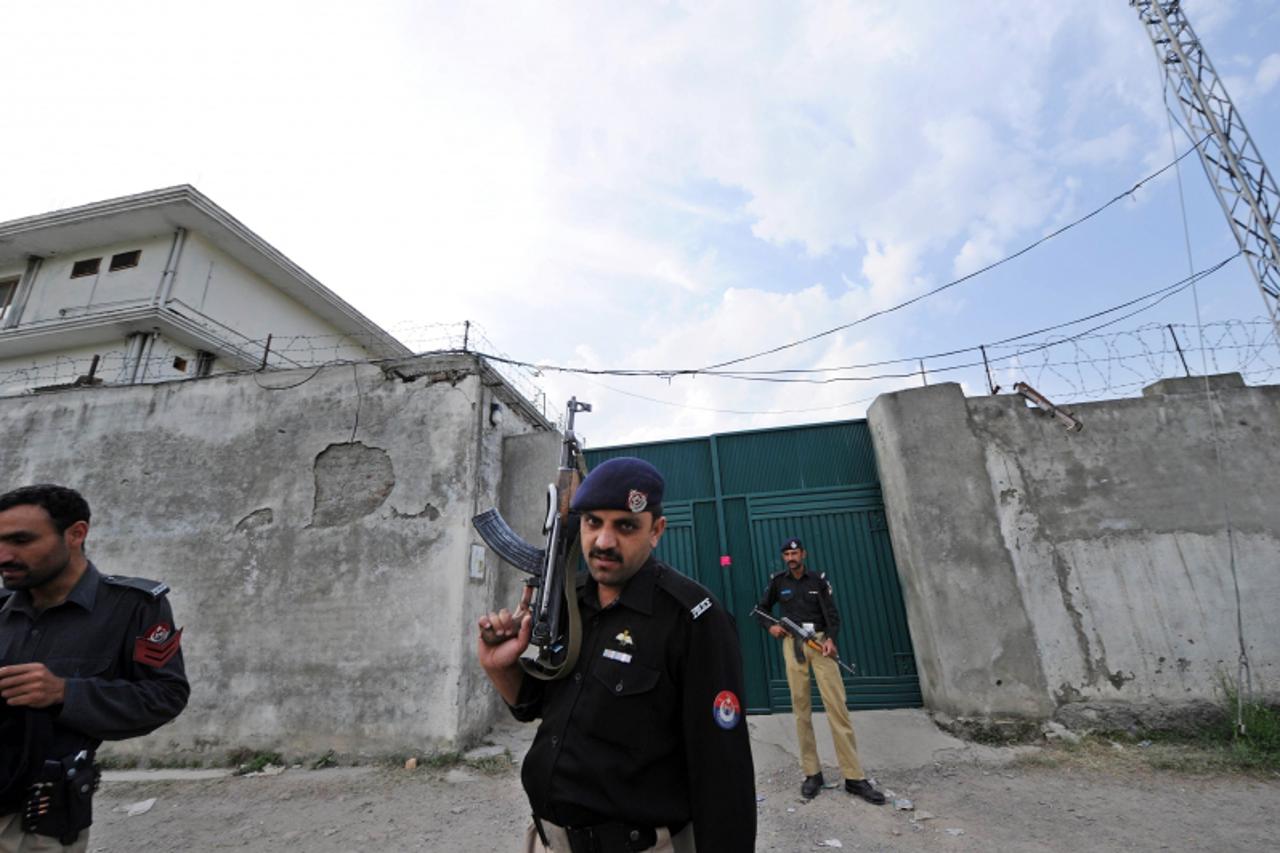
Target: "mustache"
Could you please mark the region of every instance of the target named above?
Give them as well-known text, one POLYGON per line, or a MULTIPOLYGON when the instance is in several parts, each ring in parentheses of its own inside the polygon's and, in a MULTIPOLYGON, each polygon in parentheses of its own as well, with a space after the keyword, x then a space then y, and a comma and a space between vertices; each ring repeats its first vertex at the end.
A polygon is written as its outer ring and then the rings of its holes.
POLYGON ((621 562, 621 554, 615 549, 600 549, 592 548, 589 553, 589 557, 604 559, 621 562))

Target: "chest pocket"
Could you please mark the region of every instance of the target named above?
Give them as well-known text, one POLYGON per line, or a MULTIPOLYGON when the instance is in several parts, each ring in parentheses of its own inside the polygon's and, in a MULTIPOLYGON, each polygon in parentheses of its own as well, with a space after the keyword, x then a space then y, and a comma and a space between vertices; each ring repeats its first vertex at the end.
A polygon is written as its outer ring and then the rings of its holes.
POLYGON ((635 696, 651 691, 657 686, 660 676, 659 671, 638 663, 623 663, 606 659, 601 661, 593 670, 593 676, 605 689, 610 694, 617 697, 635 696))
POLYGON ((111 657, 64 657, 50 659, 45 662, 48 669, 56 676, 63 678, 86 678, 102 676, 111 666, 112 661, 111 657))

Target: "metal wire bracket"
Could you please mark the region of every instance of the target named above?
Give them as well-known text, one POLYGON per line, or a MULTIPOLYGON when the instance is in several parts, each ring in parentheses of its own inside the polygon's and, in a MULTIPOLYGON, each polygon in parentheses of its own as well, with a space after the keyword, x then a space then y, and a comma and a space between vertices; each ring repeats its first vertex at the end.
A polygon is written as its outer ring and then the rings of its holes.
POLYGON ((1082 422, 1066 410, 1058 407, 1037 391, 1026 383, 1019 382, 1014 384, 1014 391, 1040 408, 1056 417, 1065 424, 1068 431, 1079 432, 1084 428, 1082 422))

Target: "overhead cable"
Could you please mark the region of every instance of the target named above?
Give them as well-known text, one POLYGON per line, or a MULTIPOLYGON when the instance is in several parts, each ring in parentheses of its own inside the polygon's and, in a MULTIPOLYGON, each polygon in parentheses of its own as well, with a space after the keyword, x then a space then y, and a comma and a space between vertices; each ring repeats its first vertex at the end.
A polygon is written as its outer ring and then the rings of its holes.
POLYGON ((1093 218, 1115 204, 1131 196, 1144 185, 1171 169, 1197 149, 1204 139, 1193 145, 1171 162, 1136 182, 1133 186, 1081 217, 1052 231, 1013 253, 969 273, 902 302, 871 313, 848 323, 842 324, 798 340, 776 346, 772 348, 704 367, 701 372, 713 370, 783 351, 817 340, 904 308, 977 277, 1013 260, 1071 229, 1093 218))
MULTIPOLYGON (((579 367, 522 361, 499 355, 472 351, 493 362, 540 371, 592 376, 651 377, 670 379, 680 376, 702 376, 760 382, 826 384, 834 382, 861 381, 904 378, 917 375, 919 370, 913 369, 904 373, 888 373, 860 376, 844 376, 815 379, 782 377, 763 372, 741 371, 724 371, 708 369, 620 369, 579 367)), ((1240 255, 1239 251, 1212 266, 1167 286, 1113 307, 1069 322, 1017 335, 994 342, 986 342, 957 349, 948 354, 952 355, 978 351, 982 345, 995 346, 1094 319, 1148 300, 1155 300, 1077 334, 1065 336, 1058 340, 1020 350, 1016 353, 993 357, 992 361, 1008 360, 1023 354, 1034 352, 1079 338, 1150 309, 1221 269, 1240 255)), ((873 367, 941 357, 936 355, 917 355, 866 365, 873 367)), ((933 372, 954 370, 981 365, 979 360, 972 363, 929 368, 933 372)))
POLYGON ((800 368, 728 372, 708 371, 712 375, 772 375, 826 373, 886 366, 894 364, 932 360, 958 355, 968 352, 979 352, 983 346, 990 347, 1000 346, 1086 322, 1126 308, 1171 291, 1180 291, 1197 276, 1203 277, 1215 272, 1240 254, 1237 253, 1209 269, 1144 294, 1126 302, 1071 320, 994 341, 940 352, 865 363, 830 367, 800 368))

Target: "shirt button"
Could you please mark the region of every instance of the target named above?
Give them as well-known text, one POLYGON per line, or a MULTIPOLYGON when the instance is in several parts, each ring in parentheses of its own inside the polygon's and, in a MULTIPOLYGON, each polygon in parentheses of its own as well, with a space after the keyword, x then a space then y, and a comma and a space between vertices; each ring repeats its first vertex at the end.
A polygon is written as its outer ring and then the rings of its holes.
POLYGON ((615 693, 621 693, 623 689, 623 684, 624 683, 620 682, 615 685, 615 693))
POLYGON ((553 747, 557 747, 559 742, 559 736, 552 736, 551 743, 553 747))
POLYGON ((582 678, 582 674, 583 673, 579 672, 574 674, 574 678, 575 682, 581 682, 582 678))

